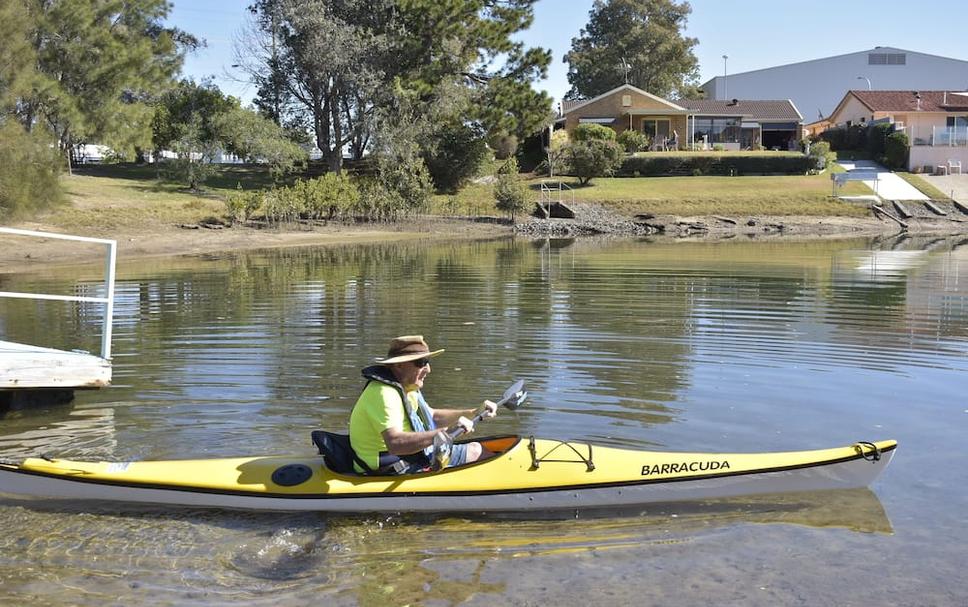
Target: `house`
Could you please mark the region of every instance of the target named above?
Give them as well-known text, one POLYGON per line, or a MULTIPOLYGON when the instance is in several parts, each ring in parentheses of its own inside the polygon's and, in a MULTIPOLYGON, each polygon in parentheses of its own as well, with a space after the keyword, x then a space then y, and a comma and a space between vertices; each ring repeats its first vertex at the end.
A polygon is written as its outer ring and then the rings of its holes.
POLYGON ((619 132, 632 129, 646 133, 652 141, 667 142, 678 148, 685 148, 692 144, 703 149, 719 146, 735 150, 752 148, 761 145, 768 148, 789 149, 791 140, 797 142, 801 137, 802 117, 790 100, 758 101, 738 100, 722 101, 700 100, 681 100, 673 102, 626 84, 588 100, 562 102, 562 111, 556 125, 570 131, 580 124, 593 123, 609 126, 619 132))
POLYGON ((726 100, 734 98, 745 99, 791 99, 796 107, 812 120, 828 116, 847 90, 859 88, 878 90, 964 90, 968 85, 968 61, 890 47, 876 47, 866 50, 745 72, 714 77, 702 85, 707 99, 726 100))
POLYGON ((629 128, 646 133, 652 140, 673 138, 676 133, 683 134, 687 133, 687 118, 691 111, 667 100, 649 93, 631 85, 626 84, 588 100, 572 101, 563 101, 558 124, 570 132, 579 124, 588 123, 602 124, 613 128, 619 133, 629 128))
POLYGON ((918 91, 905 90, 885 91, 851 90, 846 93, 827 120, 832 128, 845 128, 855 125, 884 122, 893 124, 895 130, 904 132, 908 137, 910 146, 909 169, 926 169, 932 171, 940 165, 946 165, 949 160, 961 161, 963 166, 968 166, 968 92, 936 90, 918 91))
POLYGON ((729 101, 711 100, 682 100, 678 103, 693 112, 693 123, 694 141, 706 136, 711 141, 723 143, 728 150, 738 143, 734 149, 748 149, 760 146, 765 149, 799 149, 799 141, 802 137, 803 118, 791 100, 745 100, 733 99, 729 101))

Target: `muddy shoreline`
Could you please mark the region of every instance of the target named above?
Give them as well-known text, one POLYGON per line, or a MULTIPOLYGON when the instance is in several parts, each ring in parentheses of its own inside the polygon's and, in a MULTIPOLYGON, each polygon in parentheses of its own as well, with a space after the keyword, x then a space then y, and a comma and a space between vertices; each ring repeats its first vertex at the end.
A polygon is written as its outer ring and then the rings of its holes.
MULTIPOLYGON (((593 205, 581 205, 575 219, 523 219, 514 224, 496 217, 463 218, 431 217, 386 224, 360 224, 298 225, 288 229, 249 227, 150 225, 135 229, 72 230, 40 223, 22 223, 12 227, 118 240, 118 255, 121 260, 284 247, 333 245, 426 239, 442 240, 499 238, 513 236, 531 238, 598 236, 643 236, 664 240, 693 240, 856 237, 895 234, 905 230, 894 221, 883 217, 824 217, 790 216, 725 217, 717 216, 691 217, 642 215, 627 217, 593 205)), ((95 262, 104 259, 104 248, 100 245, 8 235, 0 235, 0 273, 21 272, 49 264, 63 265, 95 262)), ((906 220, 908 234, 968 234, 968 219, 952 206, 946 217, 925 213, 906 220)))

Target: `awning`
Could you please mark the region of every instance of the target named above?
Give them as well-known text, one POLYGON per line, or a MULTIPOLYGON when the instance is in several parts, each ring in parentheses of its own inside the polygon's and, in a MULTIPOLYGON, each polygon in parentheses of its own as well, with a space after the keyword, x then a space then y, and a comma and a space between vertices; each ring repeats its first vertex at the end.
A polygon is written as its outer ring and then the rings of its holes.
POLYGON ((612 124, 617 119, 614 117, 580 117, 578 121, 581 123, 608 124, 612 124))
POLYGON ((762 127, 764 131, 790 131, 798 129, 798 124, 794 122, 776 122, 774 123, 764 123, 762 127))
POLYGON ((757 129, 760 128, 760 124, 756 122, 744 122, 742 123, 741 124, 741 128, 757 129))

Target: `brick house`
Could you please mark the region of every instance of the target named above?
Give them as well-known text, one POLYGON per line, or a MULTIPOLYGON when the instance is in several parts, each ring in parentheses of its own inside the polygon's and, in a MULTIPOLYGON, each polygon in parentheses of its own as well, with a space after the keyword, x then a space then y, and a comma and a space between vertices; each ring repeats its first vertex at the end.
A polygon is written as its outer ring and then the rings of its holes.
POLYGON ((646 133, 652 141, 661 142, 663 149, 670 147, 685 149, 691 146, 705 148, 719 145, 726 149, 748 149, 758 145, 786 149, 801 137, 802 117, 790 100, 772 101, 733 100, 729 101, 703 100, 682 100, 673 102, 651 94, 631 85, 623 85, 589 100, 563 101, 556 126, 571 131, 581 123, 595 123, 610 126, 619 133, 631 129, 646 133))

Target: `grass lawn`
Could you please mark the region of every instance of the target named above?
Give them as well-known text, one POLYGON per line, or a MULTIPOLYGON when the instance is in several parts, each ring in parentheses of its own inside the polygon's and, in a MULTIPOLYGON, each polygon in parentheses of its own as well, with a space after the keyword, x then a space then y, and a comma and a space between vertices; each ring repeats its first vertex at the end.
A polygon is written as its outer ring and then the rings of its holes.
MULTIPOLYGON (((759 215, 862 216, 868 212, 865 207, 841 201, 831 196, 832 188, 829 173, 809 176, 759 176, 737 177, 706 176, 635 178, 595 178, 588 187, 579 186, 576 179, 564 177, 562 182, 573 189, 575 201, 599 203, 627 214, 644 213, 684 215, 759 215)), ((471 185, 454 196, 435 196, 433 212, 481 214, 493 213, 492 187, 488 185, 471 185)), ((841 191, 841 195, 862 195, 873 193, 860 182, 849 182, 841 191)), ((549 179, 533 178, 527 181, 537 200, 542 182, 549 179)), ((563 197, 567 202, 572 196, 566 190, 563 197)))
POLYGON ((949 196, 917 175, 906 172, 896 172, 896 174, 928 197, 934 200, 950 200, 949 196))
MULTIPOLYGON (((860 216, 867 212, 865 207, 831 198, 830 174, 811 176, 685 177, 629 178, 595 178, 589 186, 580 187, 574 178, 563 178, 563 182, 573 189, 575 201, 601 204, 626 214, 645 213, 680 215, 761 215, 860 216)), ((224 197, 239 185, 246 190, 267 188, 273 184, 267 169, 258 166, 228 165, 221 167, 219 174, 208 181, 204 192, 190 192, 180 185, 159 181, 153 166, 105 165, 82 167, 62 180, 70 203, 52 211, 41 220, 54 225, 104 230, 165 224, 197 223, 204 218, 225 216, 224 197)), ((430 210, 431 214, 487 216, 500 214, 495 210, 491 184, 472 184, 455 195, 434 195, 430 210)), ((869 188, 858 182, 850 182, 841 190, 844 195, 870 194, 869 188)), ((538 201, 542 178, 530 178, 525 181, 538 201)))
POLYGON ((76 168, 73 176, 62 176, 62 183, 70 203, 55 209, 42 219, 47 222, 59 226, 110 229, 145 226, 154 223, 174 224, 195 223, 209 217, 222 217, 225 213, 224 196, 241 184, 244 189, 267 188, 273 183, 267 169, 258 166, 236 165, 224 165, 218 174, 207 182, 203 192, 191 192, 183 186, 157 180, 155 166, 123 165, 93 165, 76 168))

